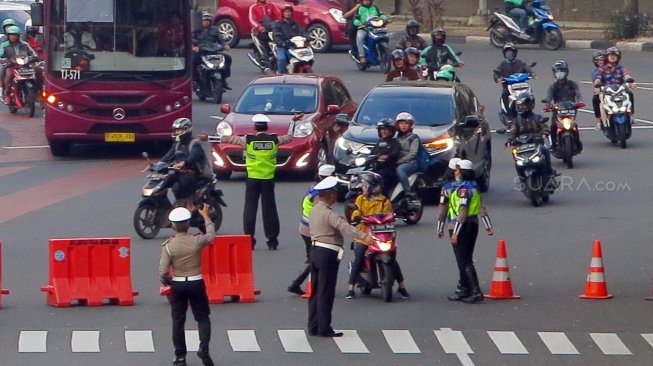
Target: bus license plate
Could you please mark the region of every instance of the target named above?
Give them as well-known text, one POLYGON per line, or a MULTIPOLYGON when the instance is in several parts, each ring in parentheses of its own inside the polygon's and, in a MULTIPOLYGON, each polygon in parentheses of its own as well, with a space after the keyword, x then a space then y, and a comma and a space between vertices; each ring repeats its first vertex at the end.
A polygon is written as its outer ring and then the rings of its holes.
POLYGON ((105 142, 135 142, 135 133, 130 133, 117 132, 113 133, 105 133, 105 142))

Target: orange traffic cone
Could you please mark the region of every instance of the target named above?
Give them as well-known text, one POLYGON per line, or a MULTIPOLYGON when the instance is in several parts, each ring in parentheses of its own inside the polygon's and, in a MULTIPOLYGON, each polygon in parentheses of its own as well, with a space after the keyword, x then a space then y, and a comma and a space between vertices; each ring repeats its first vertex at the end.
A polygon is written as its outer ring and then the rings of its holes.
POLYGON ((607 285, 605 281, 604 270, 602 259, 601 240, 595 240, 594 242, 591 261, 587 277, 585 289, 583 294, 579 296, 579 298, 586 299, 607 299, 612 297, 612 295, 607 293, 607 285))
POLYGON ((521 296, 514 295, 509 274, 509 268, 507 260, 506 248, 504 240, 498 240, 497 255, 490 291, 491 292, 483 296, 493 299, 517 299, 521 296))
POLYGON ((312 286, 311 277, 309 273, 308 281, 305 293, 300 297, 304 298, 310 298, 312 295, 312 286))

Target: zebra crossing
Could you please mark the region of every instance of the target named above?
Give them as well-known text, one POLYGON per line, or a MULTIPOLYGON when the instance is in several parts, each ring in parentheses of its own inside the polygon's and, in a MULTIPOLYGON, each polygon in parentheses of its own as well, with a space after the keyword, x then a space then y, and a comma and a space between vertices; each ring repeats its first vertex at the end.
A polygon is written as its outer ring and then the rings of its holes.
MULTIPOLYGON (((425 347, 433 347, 446 353, 457 355, 463 365, 472 365, 470 355, 475 354, 473 341, 471 344, 462 332, 448 328, 433 329, 433 342, 418 344, 409 329, 384 329, 379 332, 392 354, 421 354, 425 347)), ((259 352, 314 353, 314 347, 324 345, 313 337, 309 337, 304 329, 277 329, 276 334, 281 345, 279 349, 262 349, 259 343, 256 330, 249 329, 226 330, 228 343, 233 352, 259 352)), ((499 354, 506 355, 529 355, 531 352, 516 331, 484 331, 485 335, 489 338, 499 354)), ((50 332, 46 330, 20 330, 18 336, 18 353, 49 353, 48 343, 60 342, 61 331, 56 332, 57 339, 47 340, 50 332)), ((155 337, 165 337, 156 334, 151 330, 125 330, 123 340, 112 339, 112 343, 124 342, 124 350, 128 353, 155 353, 155 337)), ((600 352, 604 355, 617 356, 634 355, 617 333, 587 333, 587 337, 597 346, 585 352, 600 352)), ((583 353, 570 339, 565 332, 543 331, 535 333, 551 355, 582 355, 583 353)), ((100 330, 72 330, 70 336, 70 353, 102 353, 100 339, 102 335, 100 330)), ((370 354, 365 341, 356 330, 338 330, 344 333, 343 337, 331 339, 342 354, 370 354)), ((199 336, 197 330, 186 330, 187 349, 192 352, 197 351, 199 347, 199 336)), ((646 346, 653 348, 653 333, 639 333, 646 346)), ((67 351, 57 343, 56 352, 67 351)), ((525 332, 518 332, 524 337, 530 335, 525 332)))

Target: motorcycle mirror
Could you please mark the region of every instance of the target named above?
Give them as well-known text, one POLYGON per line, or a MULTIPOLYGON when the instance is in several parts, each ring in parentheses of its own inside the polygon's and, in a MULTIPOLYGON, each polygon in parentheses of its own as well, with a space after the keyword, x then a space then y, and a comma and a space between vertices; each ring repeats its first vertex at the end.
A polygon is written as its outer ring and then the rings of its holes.
POLYGON ((544 117, 541 121, 542 124, 548 122, 550 118, 548 117, 544 117))
POLYGON ((144 151, 144 152, 141 153, 141 156, 146 159, 150 158, 149 157, 149 154, 148 153, 144 151))
POLYGON ((341 110, 339 105, 328 105, 327 108, 327 114, 331 115, 335 115, 339 114, 341 110))
POLYGON ((548 103, 548 100, 546 99, 541 99, 541 103, 548 103))
POLYGON ((495 131, 498 135, 499 134, 503 135, 504 134, 507 132, 506 129, 498 129, 495 131))
POLYGON ((349 124, 348 115, 344 113, 338 113, 336 116, 336 121, 339 123, 345 124, 349 124))
POLYGON ((459 51, 455 52, 456 56, 458 56, 462 55, 462 51, 459 51))
POLYGON ((529 66, 530 68, 531 66, 531 68, 536 66, 537 64, 537 62, 532 62, 529 66))

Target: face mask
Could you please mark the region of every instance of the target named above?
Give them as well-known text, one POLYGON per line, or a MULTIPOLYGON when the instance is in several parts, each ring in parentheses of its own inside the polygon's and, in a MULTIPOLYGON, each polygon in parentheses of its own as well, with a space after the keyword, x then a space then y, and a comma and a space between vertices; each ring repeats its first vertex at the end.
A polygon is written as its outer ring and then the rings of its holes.
POLYGON ((555 73, 555 78, 558 80, 564 80, 566 76, 567 75, 563 72, 560 71, 555 73))
POLYGON ((462 183, 463 181, 463 180, 462 176, 457 176, 456 175, 455 180, 458 183, 462 183))
POLYGON ((513 51, 507 51, 506 50, 505 55, 506 60, 510 61, 514 60, 515 56, 513 51))

